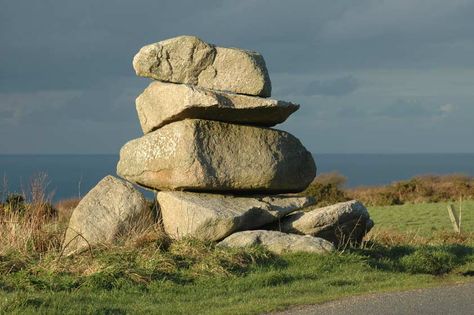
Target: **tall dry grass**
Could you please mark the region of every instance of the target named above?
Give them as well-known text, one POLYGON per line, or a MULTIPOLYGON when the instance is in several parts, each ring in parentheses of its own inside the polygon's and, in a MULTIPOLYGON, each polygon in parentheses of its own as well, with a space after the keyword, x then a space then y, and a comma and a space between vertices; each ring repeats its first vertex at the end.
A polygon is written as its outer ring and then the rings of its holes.
MULTIPOLYGON (((19 194, 12 194, 6 193, 0 202, 0 256, 12 252, 19 253, 23 256, 30 256, 48 254, 56 254, 60 257, 62 253, 62 243, 72 212, 82 199, 76 198, 64 199, 52 205, 53 193, 47 193, 48 179, 46 174, 40 174, 30 180, 26 190, 19 194)), ((160 247, 168 247, 170 242, 159 223, 151 224, 155 219, 150 209, 149 216, 138 218, 149 224, 141 224, 135 221, 134 227, 118 239, 117 243, 124 248, 141 248, 153 243, 160 247)), ((151 209, 157 205, 150 204, 151 209)), ((116 244, 110 247, 118 246, 116 244)))
POLYGON ((63 227, 69 218, 63 217, 59 218, 57 210, 51 204, 52 194, 47 195, 46 190, 48 183, 47 174, 39 174, 30 181, 27 191, 23 191, 23 194, 12 195, 3 202, 0 207, 0 254, 6 253, 12 250, 18 251, 24 254, 39 253, 43 253, 49 251, 56 251, 60 248, 62 239, 63 227))
MULTIPOLYGON (((215 244, 192 239, 185 239, 172 242, 164 232, 160 222, 150 225, 137 224, 137 228, 132 228, 127 234, 120 237, 116 244, 98 245, 83 255, 63 256, 61 248, 70 215, 78 203, 80 199, 70 199, 61 201, 51 206, 51 196, 46 193, 47 178, 44 174, 32 180, 27 192, 17 195, 6 196, 5 201, 0 203, 0 275, 6 276, 22 271, 44 281, 43 274, 53 275, 58 280, 62 274, 74 275, 76 278, 72 283, 66 279, 63 283, 57 283, 48 276, 46 281, 55 287, 69 287, 76 288, 76 284, 104 288, 112 288, 117 283, 128 282, 136 284, 146 284, 156 279, 185 279, 201 276, 231 276, 237 274, 255 262, 269 259, 273 256, 261 249, 225 249, 215 248, 215 244)), ((31 287, 30 280, 24 280, 19 286, 26 284, 31 287)), ((148 222, 150 218, 142 218, 148 222)))

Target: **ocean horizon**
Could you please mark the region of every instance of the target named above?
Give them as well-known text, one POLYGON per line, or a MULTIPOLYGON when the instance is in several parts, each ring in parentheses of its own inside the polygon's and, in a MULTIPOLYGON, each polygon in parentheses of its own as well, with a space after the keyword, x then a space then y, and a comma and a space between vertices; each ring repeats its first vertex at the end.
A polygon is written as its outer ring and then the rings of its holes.
MULTIPOLYGON (((2 177, 0 185, 0 197, 4 197, 8 193, 18 193, 27 192, 31 179, 42 173, 47 174, 47 184, 46 191, 51 194, 54 201, 62 199, 83 196, 102 178, 107 175, 116 175, 116 165, 119 158, 117 154, 1 154, 0 158, 0 173, 2 177)), ((430 174, 437 175, 459 173, 474 176, 474 153, 405 153, 401 154, 371 153, 364 154, 360 153, 327 153, 323 154, 313 154, 319 173, 337 172, 347 177, 346 187, 369 186, 388 184, 394 181, 408 179, 414 176, 430 174)), ((152 197, 151 193, 146 193, 147 197, 152 197)))

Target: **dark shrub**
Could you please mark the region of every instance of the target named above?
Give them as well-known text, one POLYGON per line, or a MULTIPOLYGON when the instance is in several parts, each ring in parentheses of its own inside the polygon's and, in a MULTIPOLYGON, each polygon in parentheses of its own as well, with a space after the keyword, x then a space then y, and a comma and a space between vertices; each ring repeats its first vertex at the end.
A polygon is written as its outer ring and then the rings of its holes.
POLYGON ((430 175, 418 176, 408 180, 395 182, 389 185, 373 187, 359 187, 346 190, 346 194, 352 199, 356 199, 361 201, 368 206, 377 206, 394 205, 408 203, 454 201, 461 198, 468 199, 474 198, 474 178, 466 175, 430 175))
POLYGON ((317 176, 316 178, 308 187, 302 194, 302 195, 314 197, 316 200, 316 204, 321 207, 349 200, 346 195, 342 188, 346 181, 345 177, 337 173, 327 173, 317 176))
POLYGON ((26 208, 25 200, 24 196, 20 194, 13 193, 8 195, 3 204, 4 211, 13 213, 20 214, 24 212, 26 208))
POLYGON ((411 254, 403 257, 400 261, 402 268, 408 272, 413 273, 420 273, 436 275, 440 275, 448 273, 456 267, 456 256, 442 248, 434 248, 422 247, 411 254))

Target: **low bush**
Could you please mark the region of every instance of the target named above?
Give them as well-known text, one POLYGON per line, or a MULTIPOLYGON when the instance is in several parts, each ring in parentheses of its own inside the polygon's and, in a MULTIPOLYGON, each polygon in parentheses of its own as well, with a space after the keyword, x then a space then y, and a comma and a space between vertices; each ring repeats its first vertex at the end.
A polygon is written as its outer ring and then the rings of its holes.
POLYGON ((400 262, 403 269, 410 273, 420 273, 436 275, 440 275, 448 273, 456 267, 457 263, 457 257, 444 247, 428 247, 424 246, 416 250, 412 253, 400 259, 400 262))
POLYGON ((464 265, 472 263, 474 258, 474 249, 471 244, 448 244, 438 245, 432 244, 428 245, 424 244, 410 244, 386 245, 382 243, 372 242, 370 246, 361 248, 350 248, 348 252, 364 257, 368 265, 372 268, 385 271, 412 274, 427 274, 437 276, 447 274, 464 265))
POLYGON ((316 201, 316 205, 322 207, 341 202, 349 200, 344 191, 343 190, 343 186, 347 179, 339 173, 327 173, 318 175, 315 179, 302 194, 306 196, 314 197, 316 201))
POLYGON ((474 195, 474 178, 469 176, 452 174, 454 175, 431 175, 417 176, 408 180, 395 182, 389 185, 372 187, 361 187, 346 189, 345 193, 348 198, 360 200, 365 204, 369 206, 374 206, 397 205, 408 203, 435 202, 460 200, 458 198, 473 199, 474 195))
POLYGON ((7 196, 1 206, 4 213, 5 214, 11 213, 20 214, 24 213, 26 209, 25 199, 23 195, 14 193, 12 193, 7 196))

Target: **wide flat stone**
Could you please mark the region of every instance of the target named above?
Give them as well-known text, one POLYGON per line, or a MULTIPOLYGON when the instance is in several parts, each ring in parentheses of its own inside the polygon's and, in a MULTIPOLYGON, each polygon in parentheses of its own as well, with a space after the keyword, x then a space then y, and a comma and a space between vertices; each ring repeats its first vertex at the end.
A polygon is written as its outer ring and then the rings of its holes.
POLYGON ((265 247, 270 251, 278 254, 298 252, 302 252, 324 254, 334 251, 334 247, 333 244, 321 238, 309 236, 304 236, 273 231, 259 230, 253 231, 245 231, 232 234, 219 243, 218 246, 231 247, 246 247, 258 245, 265 247))
POLYGON ((311 208, 301 211, 295 212, 283 218, 275 228, 283 232, 290 233, 303 234, 320 237, 330 241, 338 245, 344 245, 353 242, 360 242, 366 233, 372 228, 374 224, 370 217, 369 213, 365 206, 360 202, 356 200, 338 203, 330 206, 319 208, 311 208))
POLYGON ((116 169, 119 176, 143 186, 157 190, 178 190, 220 192, 285 193, 302 191, 311 183, 316 173, 316 167, 312 156, 295 137, 286 132, 267 128, 238 125, 214 121, 188 119, 169 124, 140 138, 131 141, 124 145, 120 152, 120 159, 116 169))
POLYGON ((180 36, 144 46, 133 58, 133 66, 137 75, 167 82, 190 84, 212 89, 237 93, 267 97, 271 95, 271 83, 263 57, 258 53, 235 48, 229 48, 219 47, 209 44, 194 36, 180 36))
POLYGON ((236 231, 258 228, 266 224, 273 222, 294 211, 314 203, 313 198, 304 197, 270 196, 239 197, 228 195, 182 192, 160 191, 157 195, 157 200, 160 207, 161 216, 164 228, 167 234, 175 239, 190 237, 211 241, 218 241, 236 231))
POLYGON ((136 107, 143 132, 147 133, 152 131, 172 122, 190 118, 204 119, 269 127, 283 122, 294 112, 298 109, 299 105, 271 99, 224 92, 215 91, 184 84, 177 84, 155 81, 150 84, 136 100, 136 107))
POLYGON ((68 255, 79 252, 91 246, 102 244, 111 244, 132 230, 136 230, 147 227, 152 224, 152 217, 150 209, 148 207, 144 196, 129 183, 112 176, 106 176, 91 190, 85 195, 74 210, 70 219, 63 244, 64 253, 68 255))

